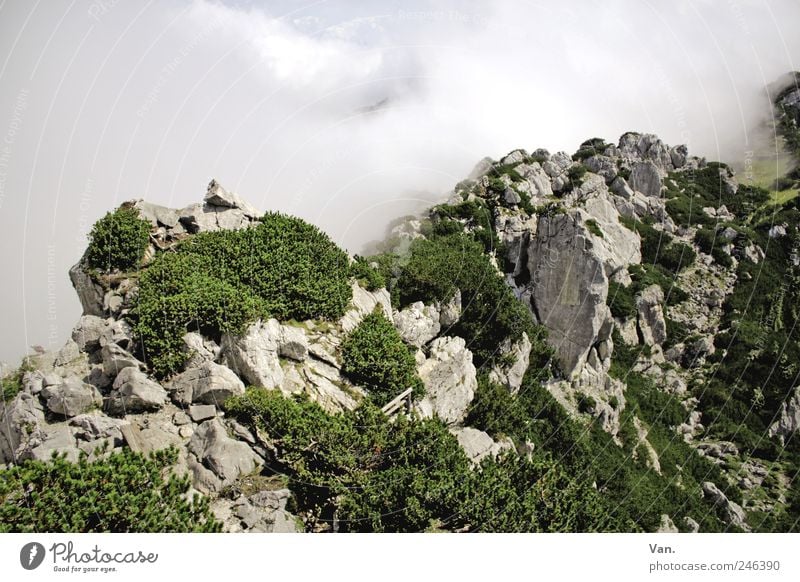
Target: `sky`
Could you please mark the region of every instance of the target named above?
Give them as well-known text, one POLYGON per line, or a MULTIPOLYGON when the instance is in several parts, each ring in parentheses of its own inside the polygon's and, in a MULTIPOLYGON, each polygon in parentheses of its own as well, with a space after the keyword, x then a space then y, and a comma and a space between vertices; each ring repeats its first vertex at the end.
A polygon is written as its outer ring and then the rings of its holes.
POLYGON ((800 3, 793 1, 736 0, 620 1, 331 1, 93 0, 0 0, 0 361, 15 363, 36 344, 55 350, 66 341, 81 311, 66 272, 82 256, 92 223, 125 200, 142 198, 176 208, 201 200, 211 177, 261 209, 287 211, 317 224, 352 253, 382 236, 389 221, 440 200, 484 156, 499 158, 514 148, 574 151, 583 140, 597 136, 614 142, 627 130, 656 133, 669 144, 687 143, 692 153, 735 163, 752 149, 770 114, 765 86, 787 71, 800 69, 800 3))

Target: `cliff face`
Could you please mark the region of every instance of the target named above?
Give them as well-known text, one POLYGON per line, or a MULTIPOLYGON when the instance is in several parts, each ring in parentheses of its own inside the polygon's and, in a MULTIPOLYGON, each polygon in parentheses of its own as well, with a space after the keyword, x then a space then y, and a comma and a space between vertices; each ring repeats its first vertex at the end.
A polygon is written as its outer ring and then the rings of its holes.
MULTIPOLYGON (((10 465, 60 452, 72 460, 108 445, 102 455, 126 446, 142 453, 173 445, 180 452, 175 472, 190 474, 194 489, 212 499, 215 513, 228 531, 338 530, 342 513, 352 509, 341 493, 312 508, 297 459, 325 443, 292 450, 292 436, 241 412, 251 386, 318 404, 328 415, 359 414, 371 403, 382 406, 386 416, 415 424, 432 418, 459 447, 477 477, 493 474, 486 461, 534 463, 537 457, 580 472, 625 519, 584 523, 584 529, 780 530, 797 517, 797 500, 790 491, 797 468, 800 395, 795 385, 798 345, 793 335, 798 276, 798 212, 792 199, 776 206, 760 188, 739 185, 729 167, 690 156, 684 146, 669 147, 654 135, 625 133, 616 145, 592 138, 574 154, 516 150, 496 162, 484 159, 445 203, 396 227, 378 255, 343 265, 345 308, 332 317, 275 317, 282 282, 263 295, 238 295, 240 302, 255 305, 238 328, 192 312, 191 325, 176 318, 179 335, 170 360, 152 360, 168 349, 145 333, 148 272, 203 247, 202 233, 252 231, 251 246, 271 233, 268 221, 239 197, 212 181, 203 202, 178 211, 136 200, 124 205, 150 226, 149 236, 135 271, 97 270, 85 258, 69 272, 85 312, 62 350, 28 357, 19 371, 3 370, 6 400, 0 409, 0 462, 10 465), (283 488, 261 482, 276 471, 288 477, 283 488), (171 367, 154 368, 154 361, 169 361, 171 367)), ((213 284, 254 287, 253 280, 203 261, 196 263, 213 284)), ((163 318, 184 298, 208 297, 191 281, 175 295, 164 285, 163 318)), ((777 103, 791 126, 796 91, 783 91, 777 103)), ((360 468, 366 475, 391 470, 391 463, 360 468)), ((427 528, 458 529, 444 521, 422 519, 427 528)), ((466 519, 459 528, 479 531, 482 525, 466 519)), ((242 239, 223 240, 241 250, 242 239)), ((517 523, 493 529, 525 529, 517 523)))

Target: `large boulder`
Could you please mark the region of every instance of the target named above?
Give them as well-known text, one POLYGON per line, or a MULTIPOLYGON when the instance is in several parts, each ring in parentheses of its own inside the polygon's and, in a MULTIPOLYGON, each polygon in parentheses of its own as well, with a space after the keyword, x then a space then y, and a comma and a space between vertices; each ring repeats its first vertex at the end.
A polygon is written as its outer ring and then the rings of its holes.
POLYGON ((470 427, 458 427, 450 429, 451 434, 453 434, 469 459, 472 463, 477 465, 484 459, 488 457, 496 457, 506 451, 514 450, 514 444, 508 439, 498 442, 494 441, 490 435, 483 431, 470 427))
POLYGON ((234 372, 227 367, 210 361, 206 361, 196 367, 190 368, 172 379, 169 386, 175 400, 181 404, 198 403, 220 405, 230 397, 244 394, 245 390, 244 384, 234 372))
POLYGON ((194 433, 189 443, 189 450, 206 469, 213 473, 219 481, 218 487, 224 487, 231 484, 241 475, 251 473, 263 464, 263 460, 245 443, 231 438, 220 419, 215 418, 203 422, 194 433))
POLYGON ((630 178, 630 185, 634 191, 638 191, 648 197, 656 198, 660 197, 662 188, 662 178, 658 168, 653 162, 649 161, 640 162, 634 165, 630 178))
POLYGON ((404 309, 394 313, 394 324, 398 332, 404 341, 418 348, 425 344, 437 336, 440 330, 439 312, 436 307, 431 305, 427 306, 421 302, 415 302, 404 309))
POLYGON ((118 374, 113 384, 113 391, 105 403, 106 410, 112 414, 121 414, 125 415, 131 413, 157 410, 163 407, 167 399, 167 392, 158 384, 148 378, 146 374, 134 367, 126 367, 118 374))
POLYGON ((136 359, 137 358, 116 343, 109 342, 104 345, 101 350, 101 354, 104 374, 110 378, 114 377, 123 370, 130 367, 139 370, 143 370, 146 368, 145 364, 136 359))
POLYGON ((791 397, 788 401, 781 404, 780 416, 769 428, 768 434, 772 438, 777 437, 783 445, 786 438, 791 436, 799 430, 800 426, 800 388, 796 387, 791 397))
POLYGON ((99 348, 101 339, 106 329, 107 325, 106 321, 102 318, 95 315, 83 315, 73 329, 71 336, 78 346, 81 352, 91 352, 99 348))
POLYGON ((280 364, 279 354, 282 332, 280 323, 273 318, 266 321, 259 321, 251 325, 244 334, 239 336, 227 334, 222 337, 221 344, 221 357, 230 369, 246 380, 248 384, 270 388, 278 387, 283 383, 284 373, 280 364))
POLYGON ((425 395, 418 404, 420 415, 427 418, 436 416, 448 424, 456 424, 463 420, 477 388, 476 370, 472 361, 472 353, 467 349, 464 339, 459 337, 440 337, 431 343, 429 356, 418 369, 418 373, 425 386, 425 395))
POLYGON ((351 306, 341 319, 340 324, 344 332, 348 333, 356 328, 363 318, 374 311, 375 307, 379 305, 390 322, 393 316, 389 292, 385 289, 380 289, 373 292, 370 292, 360 287, 357 283, 352 283, 352 295, 351 306))
POLYGON ((262 214, 254 207, 242 199, 238 194, 228 191, 220 185, 217 181, 212 179, 208 186, 204 200, 206 204, 217 207, 241 210, 244 215, 252 219, 258 218, 262 214))
POLYGON ((78 379, 71 379, 59 384, 45 387, 41 393, 46 402, 47 409, 55 414, 70 418, 86 412, 94 408, 99 408, 102 404, 102 397, 97 389, 93 385, 85 383, 78 379))
POLYGON ((702 484, 703 494, 707 497, 717 506, 721 507, 723 511, 724 519, 728 524, 733 525, 747 531, 750 529, 746 521, 746 516, 745 512, 741 506, 728 498, 713 482, 705 482, 702 484))
POLYGON ((42 428, 45 424, 44 411, 39 399, 27 392, 21 392, 8 402, 0 402, 0 456, 0 463, 11 463, 25 457, 26 452, 30 450, 43 435, 42 428))

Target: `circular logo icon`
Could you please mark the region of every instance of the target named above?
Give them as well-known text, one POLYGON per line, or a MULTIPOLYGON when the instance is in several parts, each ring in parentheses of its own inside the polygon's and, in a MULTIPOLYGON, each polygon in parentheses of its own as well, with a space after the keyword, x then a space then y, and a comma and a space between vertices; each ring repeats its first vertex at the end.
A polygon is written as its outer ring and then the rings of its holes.
POLYGON ((45 557, 45 549, 43 545, 37 542, 30 542, 23 546, 20 552, 20 562, 23 568, 27 570, 33 570, 41 565, 45 557))

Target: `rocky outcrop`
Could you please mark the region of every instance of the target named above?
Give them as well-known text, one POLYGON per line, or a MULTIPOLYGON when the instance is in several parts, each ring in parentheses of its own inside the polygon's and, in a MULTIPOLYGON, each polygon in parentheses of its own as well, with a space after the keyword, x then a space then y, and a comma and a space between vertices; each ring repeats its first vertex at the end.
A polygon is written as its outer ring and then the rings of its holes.
POLYGON ((662 177, 658 167, 650 160, 642 162, 636 163, 633 168, 630 179, 630 187, 635 191, 642 192, 646 197, 655 198, 660 197, 662 186, 662 177))
POLYGON ((664 299, 663 292, 660 286, 656 285, 651 285, 642 291, 636 299, 636 305, 638 313, 638 326, 640 334, 645 344, 649 346, 661 346, 665 341, 667 337, 666 325, 662 308, 664 299))
POLYGON ((470 427, 450 428, 451 435, 453 434, 471 462, 476 465, 480 464, 485 458, 490 457, 494 458, 502 454, 507 451, 514 451, 514 444, 508 439, 497 442, 486 432, 470 427))
POLYGON ((519 389, 529 365, 530 357, 530 352, 532 345, 526 332, 519 341, 513 343, 509 340, 505 340, 499 349, 502 363, 495 365, 489 373, 489 379, 508 388, 512 393, 516 393, 519 389))
POLYGON ((427 418, 436 416, 448 424, 454 424, 463 420, 477 388, 476 370, 472 361, 472 354, 466 347, 465 341, 459 337, 440 337, 431 343, 429 357, 418 367, 418 373, 424 384, 425 395, 418 404, 418 410, 421 416, 427 418))
POLYGON ((779 417, 770 425, 768 433, 771 438, 777 437, 782 445, 788 437, 790 437, 796 433, 800 427, 800 388, 796 387, 791 397, 787 401, 782 403, 779 417))
POLYGON ((45 387, 40 394, 45 399, 47 408, 52 413, 70 418, 102 406, 102 397, 98 390, 93 386, 77 379, 73 379, 62 383, 45 387))
POLYGON ((128 414, 138 412, 157 410, 163 407, 167 399, 167 392, 158 384, 148 378, 146 374, 133 367, 125 367, 117 376, 113 384, 113 390, 105 403, 106 410, 111 414, 128 414))
POLYGON ((426 306, 421 302, 415 302, 402 310, 394 312, 394 325, 403 340, 413 346, 419 348, 437 336, 441 328, 439 310, 434 306, 430 305, 426 306))
POLYGON ((364 317, 374 311, 378 305, 391 322, 393 317, 390 295, 386 289, 380 289, 374 292, 370 292, 362 288, 356 283, 352 283, 352 298, 350 307, 341 319, 339 323, 343 331, 347 333, 355 329, 364 317))
POLYGON ((724 518, 727 523, 747 531, 750 529, 745 520, 747 516, 741 506, 731 500, 712 482, 704 482, 702 485, 703 492, 714 504, 721 507, 723 512, 724 518))
POLYGON ((282 338, 281 324, 276 319, 270 319, 266 321, 258 321, 250 326, 242 336, 224 335, 221 341, 221 358, 227 365, 250 385, 271 388, 279 387, 283 383, 284 375, 280 363, 279 354, 282 338))
POLYGON ((231 484, 242 475, 250 474, 263 464, 263 460, 245 443, 230 437, 223 423, 219 419, 216 418, 203 422, 194 433, 189 443, 188 449, 200 464, 195 463, 192 471, 199 472, 205 469, 213 475, 204 475, 199 481, 210 491, 218 491, 223 487, 231 484))

